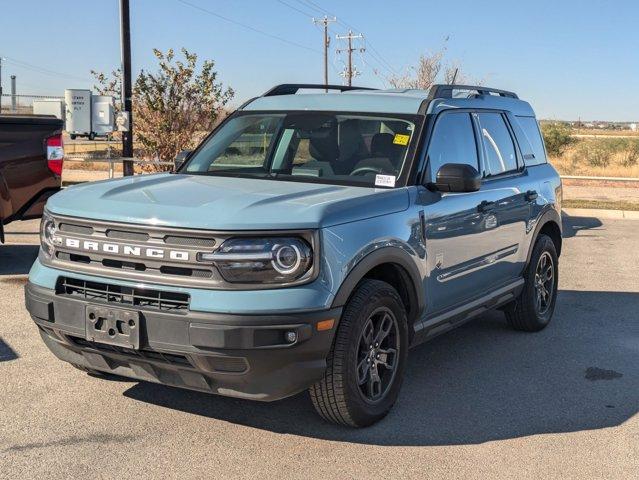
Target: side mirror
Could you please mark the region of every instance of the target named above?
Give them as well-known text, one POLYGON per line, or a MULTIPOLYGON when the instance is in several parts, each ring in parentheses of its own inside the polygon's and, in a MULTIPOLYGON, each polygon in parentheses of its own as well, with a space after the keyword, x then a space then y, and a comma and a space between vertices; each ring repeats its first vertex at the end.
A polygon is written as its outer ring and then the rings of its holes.
POLYGON ((443 165, 437 172, 435 184, 430 184, 437 190, 443 192, 474 192, 480 189, 482 180, 481 175, 473 166, 466 164, 461 164, 449 163, 443 165))
POLYGON ((193 151, 191 150, 184 150, 180 152, 179 152, 174 159, 174 171, 178 171, 179 169, 185 162, 189 157, 193 151))

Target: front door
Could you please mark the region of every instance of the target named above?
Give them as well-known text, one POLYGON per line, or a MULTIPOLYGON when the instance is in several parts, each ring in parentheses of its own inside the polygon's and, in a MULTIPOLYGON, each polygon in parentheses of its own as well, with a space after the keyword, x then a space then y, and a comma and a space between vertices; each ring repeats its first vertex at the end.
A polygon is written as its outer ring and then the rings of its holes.
MULTIPOLYGON (((498 227, 490 208, 491 193, 483 188, 476 192, 454 193, 424 192, 424 233, 426 244, 427 277, 424 283, 427 306, 426 314, 430 316, 462 304, 486 291, 492 280, 485 275, 493 254, 498 254, 500 242, 495 242, 495 233, 498 227)), ((471 113, 450 111, 440 114, 436 121, 428 150, 427 177, 434 179, 439 168, 446 163, 466 163, 481 171, 479 148, 471 113)))

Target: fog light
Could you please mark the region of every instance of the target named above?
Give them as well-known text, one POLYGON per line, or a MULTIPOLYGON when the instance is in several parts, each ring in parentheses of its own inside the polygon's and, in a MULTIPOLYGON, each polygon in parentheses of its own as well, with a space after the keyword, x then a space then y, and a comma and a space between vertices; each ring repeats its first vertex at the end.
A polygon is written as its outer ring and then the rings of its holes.
POLYGON ((297 338, 297 333, 294 331, 289 331, 285 333, 286 342, 287 341, 288 343, 292 343, 296 342, 297 338))

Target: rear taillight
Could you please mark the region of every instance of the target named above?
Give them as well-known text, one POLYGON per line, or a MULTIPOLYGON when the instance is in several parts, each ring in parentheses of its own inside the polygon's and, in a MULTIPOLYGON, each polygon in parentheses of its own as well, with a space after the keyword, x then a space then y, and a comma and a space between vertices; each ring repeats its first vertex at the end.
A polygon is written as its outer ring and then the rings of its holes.
POLYGON ((47 138, 46 146, 47 148, 47 156, 48 168, 57 175, 61 175, 63 168, 64 151, 63 146, 62 135, 60 134, 47 138))

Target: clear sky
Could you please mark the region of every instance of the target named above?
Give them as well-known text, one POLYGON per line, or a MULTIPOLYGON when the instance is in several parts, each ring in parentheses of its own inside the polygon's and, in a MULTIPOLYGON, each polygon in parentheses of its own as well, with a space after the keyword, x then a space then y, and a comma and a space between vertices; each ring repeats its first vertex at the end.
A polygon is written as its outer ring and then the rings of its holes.
MULTIPOLYGON (((151 48, 167 49, 185 47, 205 58, 214 60, 222 81, 236 89, 235 106, 278 83, 322 82, 322 31, 311 23, 311 16, 321 17, 326 12, 336 15, 340 23, 330 25, 332 35, 346 33, 349 27, 366 36, 367 52, 354 58, 362 74, 354 83, 365 86, 383 87, 391 71, 401 73, 424 52, 440 50, 447 36, 447 60, 458 62, 469 76, 482 79, 486 85, 513 90, 532 103, 540 118, 631 121, 639 121, 639 0, 481 0, 432 1, 428 0, 131 0, 132 52, 134 70, 155 68, 151 48)), ((18 93, 62 95, 65 88, 90 88, 93 84, 90 69, 108 71, 120 65, 118 0, 0 0, 0 56, 4 57, 2 76, 4 91, 8 94, 10 74, 18 75, 18 93)), ((342 83, 336 72, 343 68, 342 60, 334 52, 339 43, 332 38, 330 81, 342 83)))

